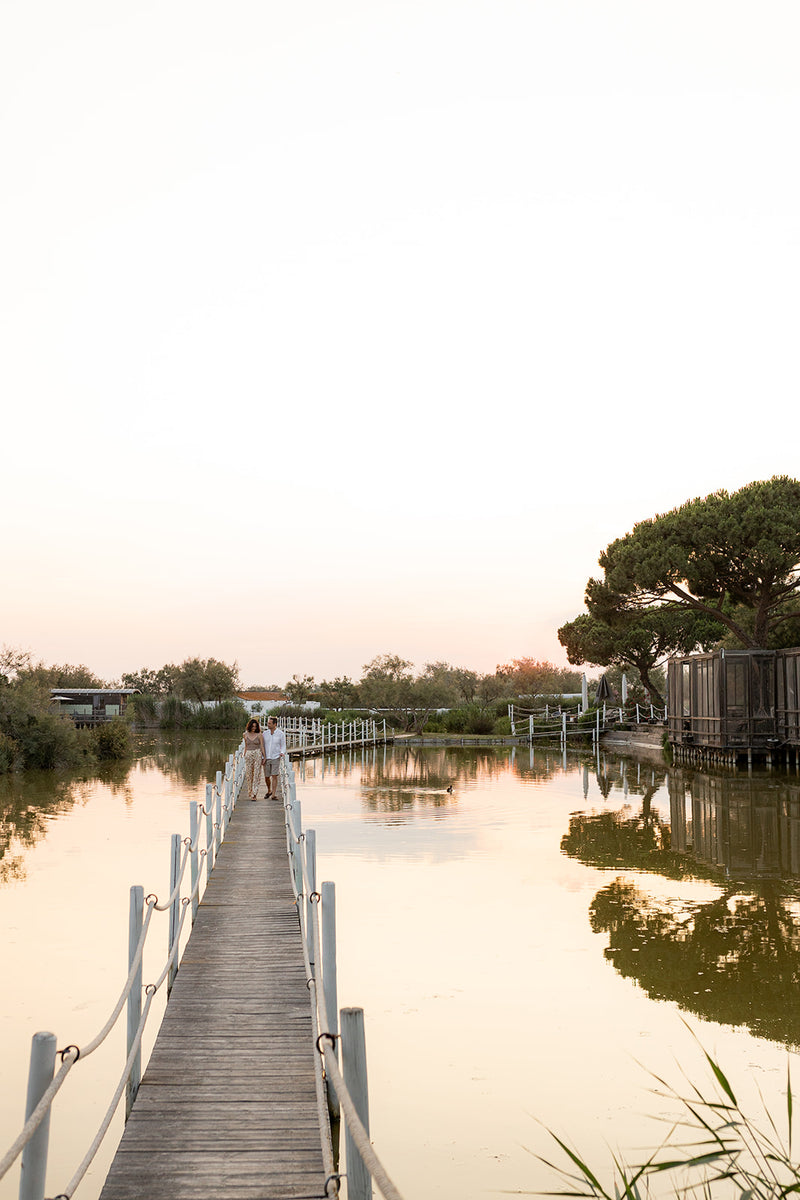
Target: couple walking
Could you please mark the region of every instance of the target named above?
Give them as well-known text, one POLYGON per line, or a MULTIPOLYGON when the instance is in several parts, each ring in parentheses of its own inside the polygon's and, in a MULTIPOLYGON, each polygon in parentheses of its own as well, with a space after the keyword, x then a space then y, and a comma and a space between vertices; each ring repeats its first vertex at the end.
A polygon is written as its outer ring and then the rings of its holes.
POLYGON ((249 721, 244 734, 245 754, 245 786, 252 801, 256 801, 261 767, 263 763, 267 791, 266 798, 277 798, 280 760, 286 752, 286 740, 284 731, 279 728, 275 717, 269 717, 266 728, 262 731, 259 721, 254 718, 249 721))

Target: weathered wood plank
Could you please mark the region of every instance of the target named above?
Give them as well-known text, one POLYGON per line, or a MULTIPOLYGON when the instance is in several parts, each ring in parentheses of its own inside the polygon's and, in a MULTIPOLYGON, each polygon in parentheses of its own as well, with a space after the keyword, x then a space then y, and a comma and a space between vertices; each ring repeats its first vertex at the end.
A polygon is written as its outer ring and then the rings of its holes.
POLYGON ((297 911, 291 891, 281 808, 276 805, 239 803, 208 883, 134 1108, 101 1194, 101 1200, 274 1200, 299 1200, 322 1195, 324 1176, 316 1104, 310 1000, 305 977, 297 911))

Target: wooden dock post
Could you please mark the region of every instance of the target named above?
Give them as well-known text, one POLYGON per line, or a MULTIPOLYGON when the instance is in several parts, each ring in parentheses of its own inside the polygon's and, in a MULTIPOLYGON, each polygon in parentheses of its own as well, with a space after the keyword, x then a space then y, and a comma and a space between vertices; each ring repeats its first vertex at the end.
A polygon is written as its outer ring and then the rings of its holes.
MULTIPOLYGON (((130 890, 129 915, 129 939, 128 970, 131 970, 141 935, 143 922, 143 886, 132 886, 130 890)), ((142 1002, 142 964, 141 959, 127 1001, 127 1028, 126 1061, 131 1051, 141 1018, 142 1002)), ((125 1103, 125 1118, 127 1122, 141 1079, 141 1047, 135 1057, 126 1086, 125 1103)))
MULTIPOLYGON (((363 1008, 344 1008, 340 1012, 343 1071, 344 1080, 364 1129, 369 1135, 369 1115, 367 1071, 363 1008)), ((357 1148, 346 1123, 345 1139, 346 1149, 346 1165, 349 1200, 372 1200, 372 1180, 357 1148)))
MULTIPOLYGON (((35 1133, 22 1152, 22 1164, 19 1195, 19 1200, 43 1200, 44 1196, 49 1139, 50 1111, 48 1111, 35 1133)), ((25 1115, 26 1123, 53 1079, 57 1040, 54 1034, 49 1032, 37 1032, 32 1039, 25 1115)))

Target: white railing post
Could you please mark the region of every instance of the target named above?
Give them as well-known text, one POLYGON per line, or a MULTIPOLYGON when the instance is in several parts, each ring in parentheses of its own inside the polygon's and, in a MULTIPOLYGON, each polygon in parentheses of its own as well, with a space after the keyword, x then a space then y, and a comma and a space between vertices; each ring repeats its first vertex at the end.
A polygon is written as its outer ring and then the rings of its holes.
POLYGON ((206 883, 210 879, 213 863, 213 845, 214 841, 213 820, 213 791, 212 786, 209 782, 206 786, 205 800, 206 824, 206 883))
MULTIPOLYGON (((44 1200, 49 1138, 50 1112, 48 1111, 32 1138, 23 1149, 19 1196, 19 1200, 44 1200)), ((27 1122, 53 1078, 57 1040, 54 1034, 47 1032, 37 1032, 32 1039, 25 1116, 27 1122)))
MULTIPOLYGON (((130 972, 141 935, 143 920, 143 886, 132 886, 130 890, 129 915, 129 925, 128 970, 130 972)), ((141 1018, 142 996, 142 964, 141 960, 127 1000, 127 1028, 126 1061, 130 1053, 141 1018)), ((141 1078, 141 1047, 135 1057, 126 1086, 125 1119, 127 1121, 137 1094, 141 1078)))
POLYGON ((217 770, 216 777, 216 802, 215 806, 216 826, 215 849, 215 858, 218 853, 221 845, 222 837, 222 772, 217 770))
MULTIPOLYGON (((174 833, 171 838, 170 883, 169 891, 171 895, 177 888, 180 866, 180 850, 181 842, 180 835, 174 833)), ((169 913, 169 939, 168 952, 171 957, 178 935, 180 900, 180 896, 176 895, 171 902, 169 913)), ((168 976, 168 996, 171 991, 177 971, 177 953, 170 965, 168 976)))
MULTIPOLYGON (((295 887, 298 894, 302 896, 304 889, 301 861, 301 847, 299 842, 295 845, 293 854, 295 887)), ((293 802, 292 807, 294 818, 294 828, 296 829, 298 840, 302 835, 302 806, 300 801, 294 798, 296 794, 293 788, 293 802)))
MULTIPOLYGON (((336 941, 335 884, 329 881, 321 883, 321 920, 322 988, 324 1000, 326 1027, 325 1031, 331 1033, 335 1038, 338 1033, 338 994, 336 941)), ((327 1085, 328 1105, 333 1119, 338 1119, 340 1110, 339 1101, 335 1090, 328 1080, 327 1085)), ((337 1043, 334 1042, 334 1052, 338 1056, 337 1043)))
POLYGON ((196 917, 199 905, 199 898, 195 890, 199 872, 199 824, 198 801, 190 801, 190 840, 191 844, 190 857, 190 878, 192 898, 192 924, 196 917))
POLYGON ((224 783, 224 800, 225 806, 224 819, 224 832, 227 833, 228 826, 230 821, 231 811, 232 782, 229 769, 226 773, 224 783))
POLYGON ((316 833, 314 829, 308 829, 305 834, 305 853, 308 893, 306 898, 307 910, 307 920, 306 927, 309 961, 312 977, 317 975, 314 953, 313 922, 314 918, 312 897, 316 890, 316 833))
MULTIPOLYGON (((363 1009, 345 1008, 340 1013, 343 1069, 344 1081, 365 1130, 369 1136, 368 1089, 363 1009)), ((372 1180, 346 1124, 345 1136, 346 1150, 346 1166, 349 1200, 372 1200, 372 1180)))

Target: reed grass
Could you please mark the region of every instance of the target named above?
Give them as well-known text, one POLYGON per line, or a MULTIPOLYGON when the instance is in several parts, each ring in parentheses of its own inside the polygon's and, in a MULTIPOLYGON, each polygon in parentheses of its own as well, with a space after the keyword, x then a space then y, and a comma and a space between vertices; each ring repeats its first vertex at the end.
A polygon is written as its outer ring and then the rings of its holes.
POLYGON ((526 1193, 551 1196, 601 1198, 605 1200, 639 1200, 670 1194, 682 1199, 736 1197, 740 1200, 780 1200, 800 1192, 800 1166, 793 1159, 793 1126, 794 1108, 790 1066, 787 1061, 785 1112, 775 1118, 761 1096, 762 1113, 756 1117, 744 1111, 730 1081, 718 1062, 701 1047, 711 1078, 702 1089, 687 1079, 679 1090, 653 1074, 655 1095, 676 1104, 679 1115, 660 1144, 641 1163, 630 1165, 614 1154, 602 1171, 590 1165, 581 1154, 549 1129, 565 1160, 557 1163, 536 1155, 561 1181, 560 1188, 526 1193))

